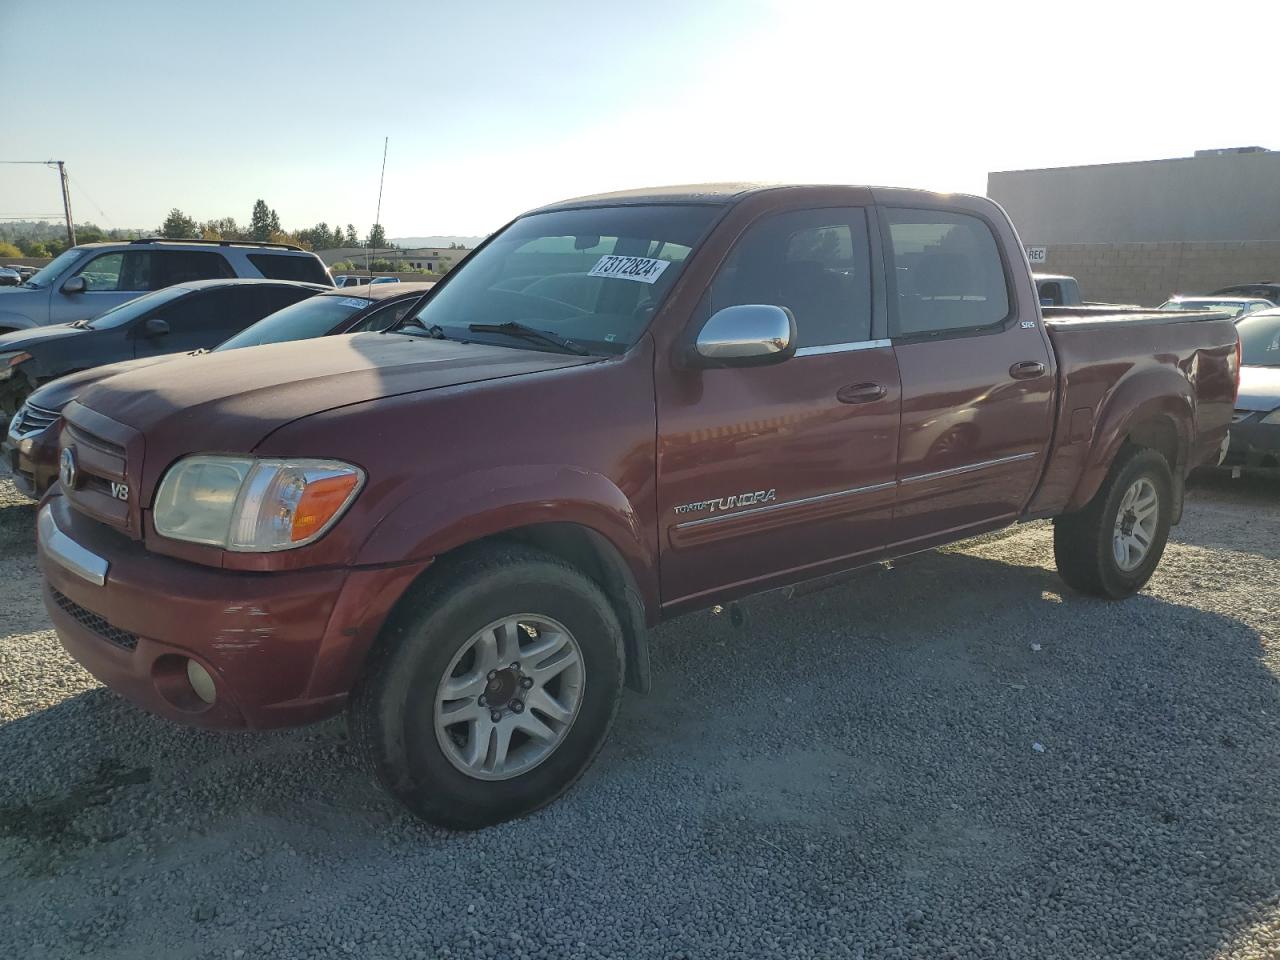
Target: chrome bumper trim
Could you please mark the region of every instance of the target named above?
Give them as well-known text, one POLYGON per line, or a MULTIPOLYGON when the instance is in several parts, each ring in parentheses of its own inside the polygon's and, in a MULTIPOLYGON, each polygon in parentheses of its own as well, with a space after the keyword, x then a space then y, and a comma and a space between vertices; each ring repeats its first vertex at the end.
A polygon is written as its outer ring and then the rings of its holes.
POLYGON ((49 557, 71 572, 89 582, 99 586, 105 585, 109 565, 108 561, 78 544, 58 528, 52 514, 50 506, 44 505, 38 514, 37 529, 39 543, 49 557))

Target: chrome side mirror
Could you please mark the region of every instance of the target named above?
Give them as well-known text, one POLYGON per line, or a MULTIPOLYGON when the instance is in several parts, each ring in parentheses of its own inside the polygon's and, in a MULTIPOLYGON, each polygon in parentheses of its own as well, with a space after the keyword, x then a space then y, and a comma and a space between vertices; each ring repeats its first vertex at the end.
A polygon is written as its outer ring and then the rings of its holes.
POLYGON ((794 317, 788 309, 776 305, 746 304, 725 307, 713 314, 697 334, 691 359, 695 366, 710 367, 753 366, 782 362, 794 355, 797 336, 794 317))
POLYGON ((85 279, 82 275, 77 275, 67 280, 61 287, 61 292, 68 294, 77 294, 84 293, 87 289, 87 284, 85 279))

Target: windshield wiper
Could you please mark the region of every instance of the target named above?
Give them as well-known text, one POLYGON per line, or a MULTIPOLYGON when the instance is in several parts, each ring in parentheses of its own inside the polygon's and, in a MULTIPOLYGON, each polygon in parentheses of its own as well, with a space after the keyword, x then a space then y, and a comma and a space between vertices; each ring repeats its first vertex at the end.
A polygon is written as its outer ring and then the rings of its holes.
POLYGON ((535 340, 551 345, 563 352, 581 356, 589 356, 591 352, 572 340, 547 331, 542 331, 514 320, 502 323, 472 323, 467 328, 472 332, 487 332, 498 333, 529 340, 535 340))
POLYGON ((444 332, 443 328, 436 324, 427 325, 416 316, 410 319, 401 321, 380 332, 385 334, 394 333, 403 333, 413 336, 421 335, 408 328, 416 327, 432 339, 445 340, 450 339, 444 332))

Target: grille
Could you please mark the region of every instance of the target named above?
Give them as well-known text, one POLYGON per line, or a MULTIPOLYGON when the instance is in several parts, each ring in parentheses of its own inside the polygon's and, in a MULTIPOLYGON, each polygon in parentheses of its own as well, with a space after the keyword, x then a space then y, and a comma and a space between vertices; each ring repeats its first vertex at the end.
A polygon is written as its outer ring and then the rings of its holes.
POLYGON ((106 619, 79 605, 55 589, 51 589, 52 597, 60 609, 82 625, 118 647, 129 650, 135 649, 138 642, 137 636, 112 625, 106 619))
POLYGON ((56 423, 60 416, 58 412, 45 409, 27 403, 22 405, 15 417, 10 427, 10 432, 15 436, 23 438, 39 433, 56 423))
POLYGON ((120 458, 123 462, 125 451, 123 447, 94 435, 79 427, 68 425, 65 429, 71 440, 77 443, 92 447, 109 455, 120 458))

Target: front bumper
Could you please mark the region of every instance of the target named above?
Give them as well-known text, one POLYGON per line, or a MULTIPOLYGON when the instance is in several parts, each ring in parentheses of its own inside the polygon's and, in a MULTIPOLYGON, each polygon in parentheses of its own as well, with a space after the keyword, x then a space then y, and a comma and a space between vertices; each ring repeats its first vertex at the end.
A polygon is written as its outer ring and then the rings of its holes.
POLYGON ((41 509, 38 519, 38 562, 44 575, 44 602, 64 648, 96 678, 143 709, 183 723, 218 728, 293 726, 321 719, 341 710, 361 671, 367 652, 395 601, 427 563, 372 569, 360 568, 261 573, 227 571, 156 555, 123 535, 76 513, 61 495, 53 495, 41 509), (197 661, 214 679, 217 695, 212 705, 200 700, 187 679, 187 660, 197 661))
POLYGON ((46 429, 37 434, 19 439, 10 434, 6 435, 0 447, 0 456, 12 472, 15 485, 19 492, 34 500, 39 500, 57 479, 59 450, 58 446, 59 430, 57 426, 46 429))
POLYGON ((1268 470, 1280 470, 1280 424, 1265 424, 1261 422, 1268 412, 1250 412, 1235 420, 1230 427, 1230 440, 1226 456, 1221 465, 1227 467, 1268 470))

